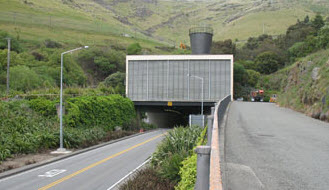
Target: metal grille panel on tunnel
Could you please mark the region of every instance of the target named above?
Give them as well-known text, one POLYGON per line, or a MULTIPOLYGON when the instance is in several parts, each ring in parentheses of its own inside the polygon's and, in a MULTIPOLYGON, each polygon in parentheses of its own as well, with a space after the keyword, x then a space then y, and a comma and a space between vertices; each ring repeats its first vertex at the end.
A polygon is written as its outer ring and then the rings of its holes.
POLYGON ((204 78, 204 101, 217 101, 232 93, 231 92, 231 60, 213 60, 202 59, 198 60, 128 60, 128 81, 127 83, 128 97, 134 101, 201 101, 201 80, 191 76, 196 76, 204 78))

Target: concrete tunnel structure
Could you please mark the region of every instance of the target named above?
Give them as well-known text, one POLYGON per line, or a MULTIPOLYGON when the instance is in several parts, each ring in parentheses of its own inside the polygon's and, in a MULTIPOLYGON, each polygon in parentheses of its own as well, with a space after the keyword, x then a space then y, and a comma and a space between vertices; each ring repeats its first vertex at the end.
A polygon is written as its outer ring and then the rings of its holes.
POLYGON ((155 124, 163 128, 173 127, 175 125, 186 125, 188 122, 188 114, 200 114, 202 98, 204 103, 204 115, 210 114, 210 109, 214 104, 228 95, 233 95, 233 55, 140 55, 136 56, 126 56, 126 96, 133 101, 138 112, 146 112, 148 122, 155 124))

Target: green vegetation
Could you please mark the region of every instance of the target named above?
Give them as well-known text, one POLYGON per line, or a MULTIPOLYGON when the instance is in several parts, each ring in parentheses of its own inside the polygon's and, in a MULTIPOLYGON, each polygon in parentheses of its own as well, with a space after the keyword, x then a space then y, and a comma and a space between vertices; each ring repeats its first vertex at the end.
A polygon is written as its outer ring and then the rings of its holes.
MULTIPOLYGON (((178 184, 175 188, 175 190, 193 190, 195 185, 196 180, 197 168, 197 155, 194 151, 191 156, 187 157, 183 162, 182 160, 182 165, 180 169, 179 174, 181 178, 180 182, 178 184)), ((209 127, 205 127, 198 139, 197 146, 203 145, 207 143, 206 139, 204 139, 206 136, 207 128, 209 127)), ((196 147, 192 148, 195 149, 196 147)))
POLYGON ((329 47, 329 28, 328 30, 329 23, 326 23, 321 15, 317 14, 314 18, 310 19, 310 17, 306 16, 303 21, 297 21, 297 23, 288 27, 286 34, 276 37, 269 35, 263 35, 256 37, 250 37, 246 43, 242 47, 238 47, 230 40, 215 42, 211 52, 215 53, 234 54, 235 58, 234 73, 234 97, 237 98, 242 97, 246 100, 250 99, 249 95, 252 90, 264 88, 267 101, 271 95, 278 92, 277 84, 270 84, 267 82, 269 78, 267 75, 274 73, 280 69, 283 69, 291 65, 300 58, 329 47))
MULTIPOLYGON (((48 100, 44 98, 38 98, 30 100, 19 100, 7 102, 0 102, 0 141, 3 146, 0 146, 0 162, 16 154, 30 153, 58 147, 59 137, 58 121, 55 107, 57 100, 48 100)), ((66 109, 67 114, 64 119, 64 146, 67 148, 77 148, 86 147, 97 143, 103 140, 107 140, 113 138, 114 127, 120 126, 125 130, 136 130, 130 124, 135 117, 135 110, 131 101, 118 95, 110 96, 94 96, 71 98, 68 99, 66 109)), ((123 133, 118 136, 126 135, 123 133)))
POLYGON ((141 53, 142 49, 139 43, 135 43, 130 45, 129 45, 127 49, 127 54, 130 55, 138 55, 142 53, 142 51, 141 53))
POLYGON ((163 190, 173 190, 175 184, 168 179, 161 177, 154 168, 150 167, 146 168, 138 171, 134 174, 133 179, 130 179, 118 188, 121 190, 142 190, 146 189, 163 190))
POLYGON ((202 130, 199 126, 194 126, 185 128, 183 127, 178 127, 169 132, 168 134, 161 144, 158 146, 156 151, 153 155, 152 160, 152 166, 155 167, 158 172, 162 177, 167 178, 177 183, 180 179, 179 170, 181 166, 181 162, 187 157, 192 154, 192 149, 196 144, 202 130))
POLYGON ((312 117, 329 121, 329 88, 328 90, 329 82, 328 74, 329 58, 329 49, 323 50, 300 59, 292 65, 266 77, 260 81, 260 85, 267 89, 276 90, 279 94, 278 103, 282 106, 288 107, 298 111, 303 112, 312 117))
POLYGON ((158 147, 151 160, 151 165, 145 169, 138 172, 135 176, 120 187, 121 190, 132 189, 130 190, 149 189, 164 189, 168 190, 181 189, 193 189, 196 178, 196 155, 194 152, 195 145, 201 145, 206 143, 205 135, 206 137, 207 126, 203 129, 198 126, 194 126, 190 127, 179 127, 172 129, 158 147))

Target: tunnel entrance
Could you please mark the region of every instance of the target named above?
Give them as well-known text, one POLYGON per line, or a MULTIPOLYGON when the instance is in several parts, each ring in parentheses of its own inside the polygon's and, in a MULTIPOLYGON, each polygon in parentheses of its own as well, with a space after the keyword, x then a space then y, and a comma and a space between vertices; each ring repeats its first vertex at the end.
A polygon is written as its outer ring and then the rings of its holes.
MULTIPOLYGON (((160 128, 172 128, 176 126, 187 126, 189 123, 189 116, 190 114, 194 114, 196 115, 201 113, 201 106, 197 106, 193 105, 195 106, 136 106, 136 109, 139 114, 145 113, 146 118, 143 120, 148 123, 154 124, 160 128)), ((204 115, 208 115, 211 113, 211 109, 214 105, 214 103, 207 103, 204 107, 204 115)))

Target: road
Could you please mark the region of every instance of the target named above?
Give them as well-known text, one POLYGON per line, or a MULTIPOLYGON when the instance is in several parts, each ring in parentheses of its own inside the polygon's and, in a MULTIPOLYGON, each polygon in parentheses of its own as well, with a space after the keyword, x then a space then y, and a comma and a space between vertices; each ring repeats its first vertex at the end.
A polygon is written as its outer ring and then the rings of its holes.
POLYGON ((157 145, 164 137, 165 130, 159 130, 153 132, 147 133, 121 141, 96 149, 59 161, 47 165, 19 174, 6 178, 0 180, 0 189, 3 190, 33 190, 44 190, 48 189, 55 190, 72 190, 76 189, 83 190, 106 190, 135 168, 145 161, 154 152, 157 145))
POLYGON ((223 178, 225 190, 256 190, 260 189, 277 190, 329 190, 329 124, 306 116, 300 113, 268 103, 238 102, 232 102, 229 109, 227 121, 224 134, 225 135, 224 158, 222 165, 224 173, 223 178))

